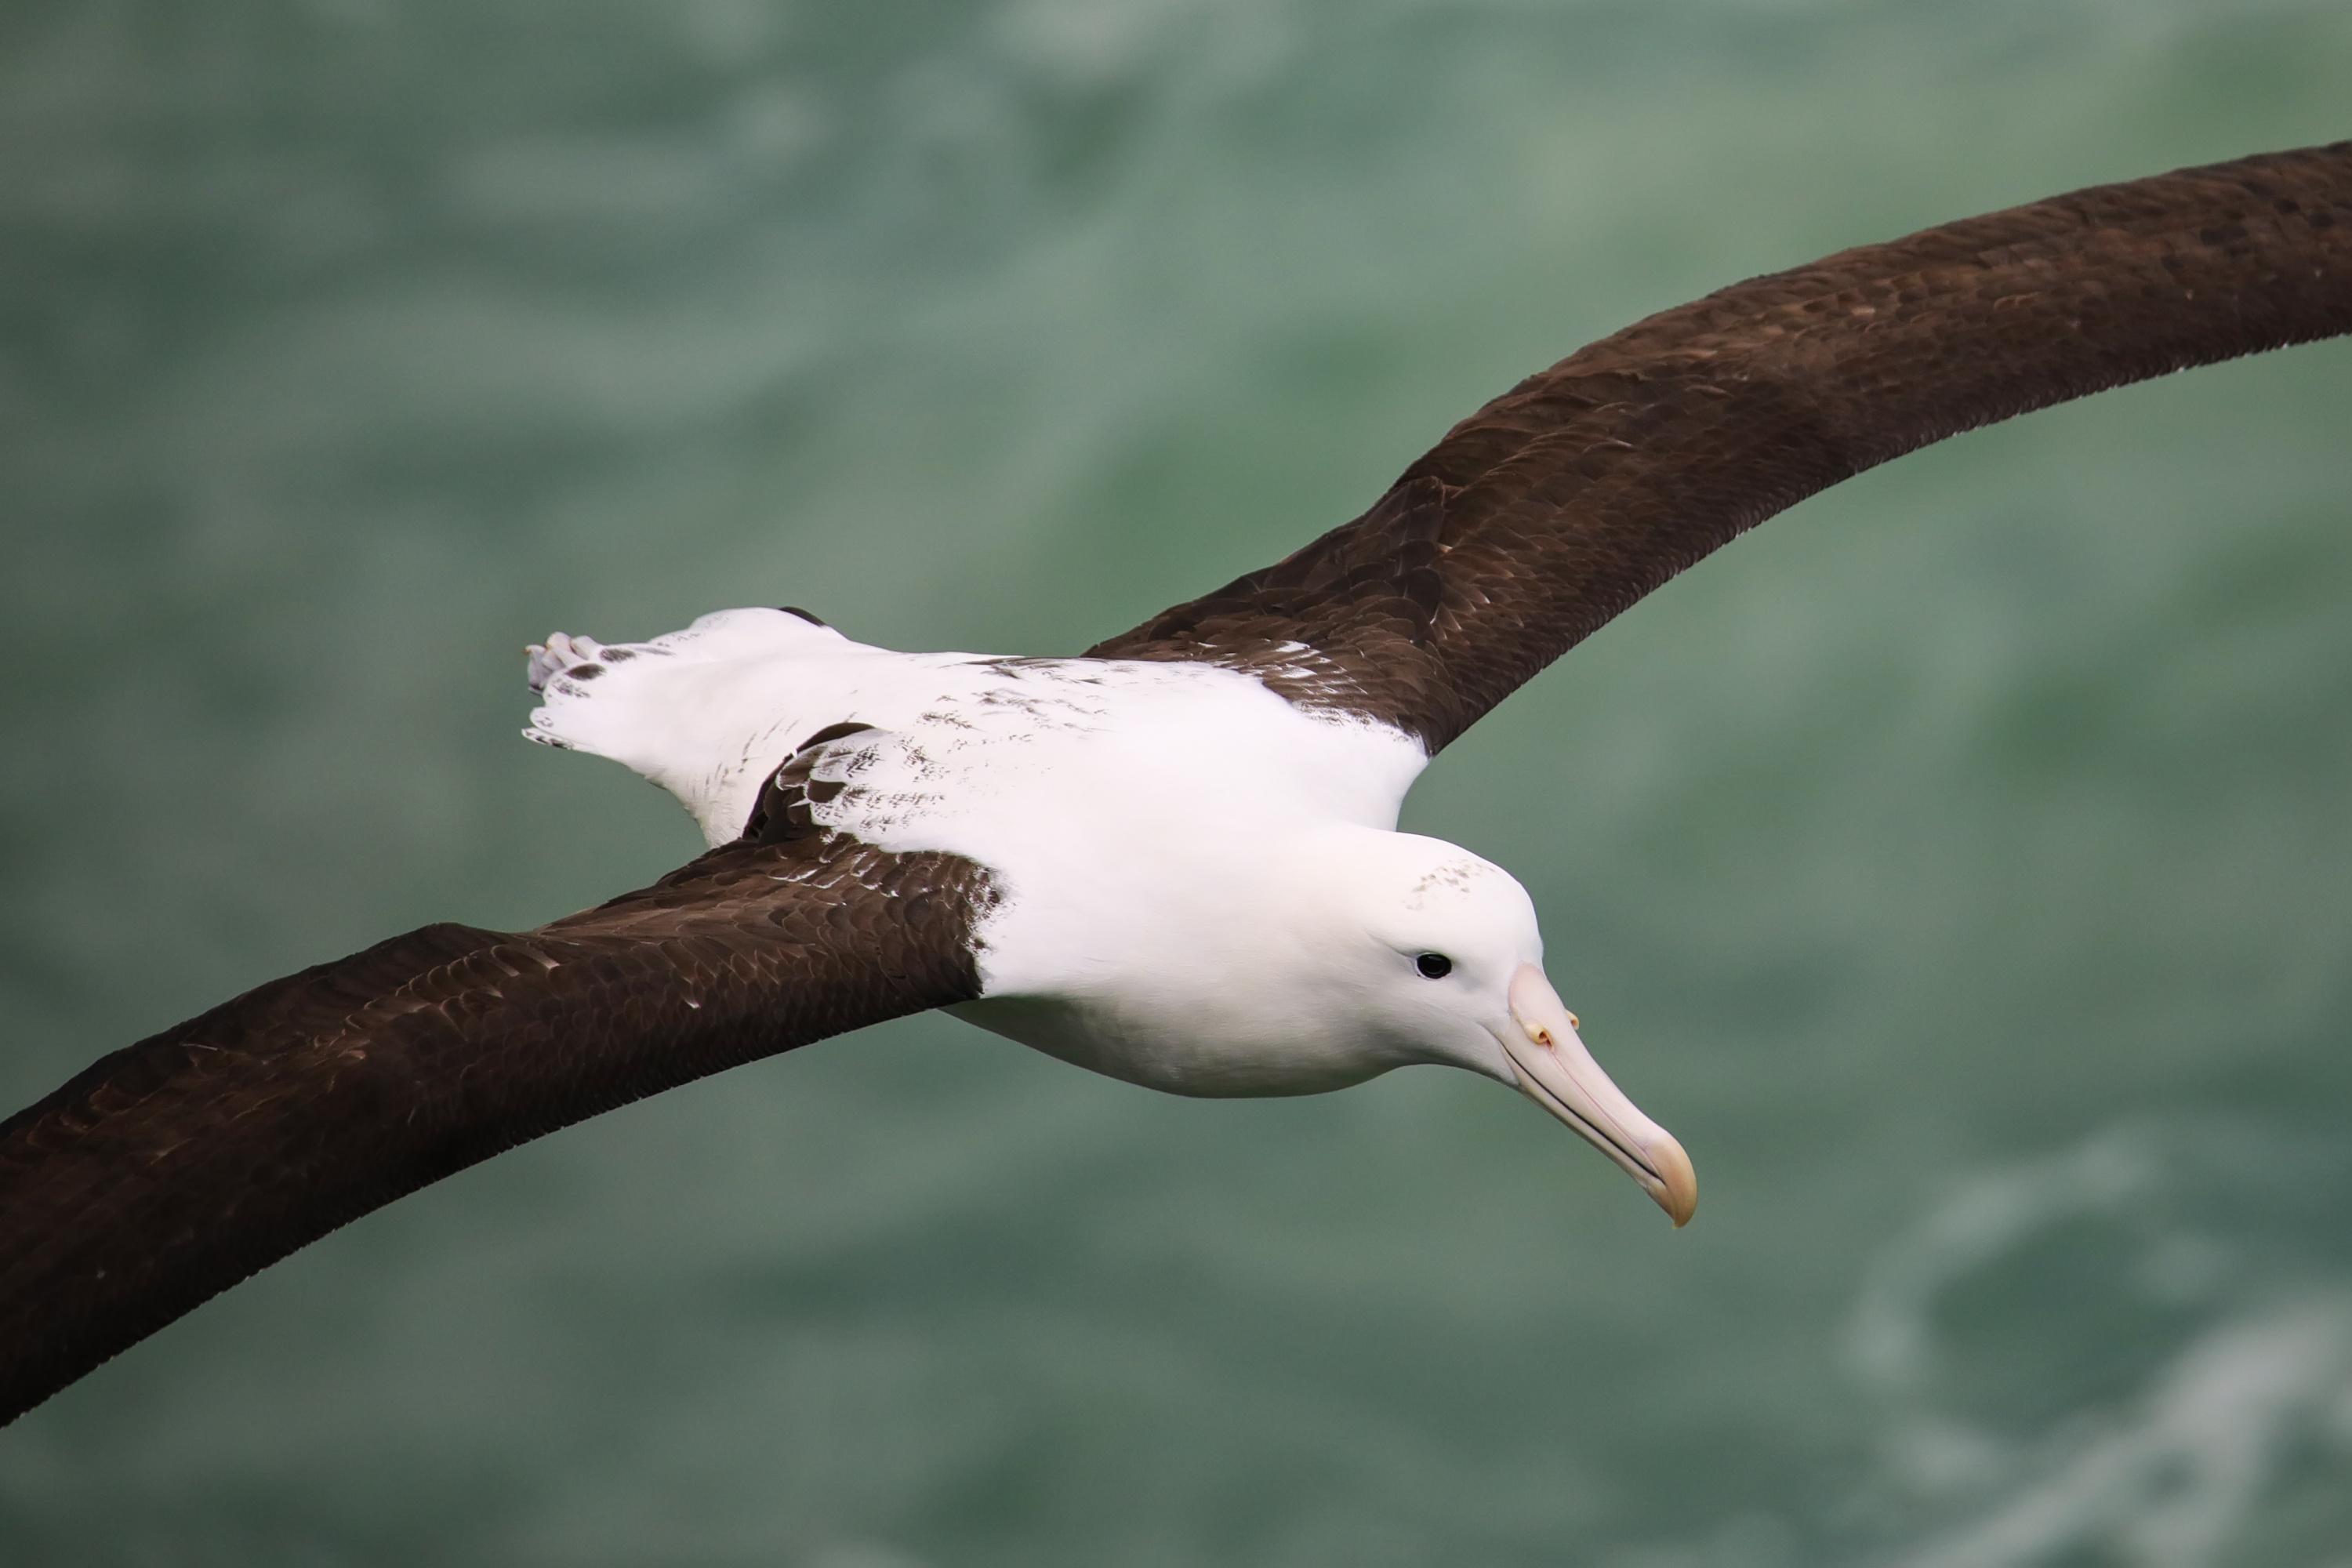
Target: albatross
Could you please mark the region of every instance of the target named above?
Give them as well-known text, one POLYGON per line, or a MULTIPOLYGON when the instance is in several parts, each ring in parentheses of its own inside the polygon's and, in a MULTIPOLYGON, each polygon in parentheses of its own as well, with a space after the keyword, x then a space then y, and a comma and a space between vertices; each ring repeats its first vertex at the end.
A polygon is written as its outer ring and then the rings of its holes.
POLYGON ((0 1125, 0 1419, 9 1419, 223 1289, 350 1220, 524 1141, 698 1078, 853 1028, 937 1007, 1082 1067, 1175 1094, 1239 1097, 1324 1092, 1415 1062, 1457 1066, 1518 1089, 1617 1166, 1681 1226, 1698 1199, 1692 1162, 1601 1070, 1546 973, 1536 909, 1508 872, 1454 845, 1396 831, 1401 803, 1422 768, 1508 693, 1657 586, 1760 521, 1847 477, 1946 437, 2109 386, 2352 330, 2352 142, 2099 186, 1833 255, 1652 316, 1536 374, 1457 424, 1359 517, 1288 555, 1069 658, 898 652, 860 644, 799 609, 728 609, 644 643, 555 635, 529 649, 530 740, 614 759, 670 791, 698 823, 709 851, 649 887, 522 932, 436 923, 268 984, 105 1058, 0 1125))

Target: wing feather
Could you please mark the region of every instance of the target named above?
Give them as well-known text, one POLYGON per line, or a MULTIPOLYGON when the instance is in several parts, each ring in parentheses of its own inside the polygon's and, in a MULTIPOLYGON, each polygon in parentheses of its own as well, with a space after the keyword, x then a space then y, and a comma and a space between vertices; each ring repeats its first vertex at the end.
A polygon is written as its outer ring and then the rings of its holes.
POLYGON ((2352 142, 2101 186, 1952 224, 1738 284, 1592 343, 1477 410, 1412 465, 1366 513, 1297 552, 1089 650, 1098 657, 1209 661, 1251 671, 1298 703, 1365 714, 1417 735, 1433 753, 1534 674, 1654 589, 1763 519, 1864 468, 1952 435, 2096 391, 2189 366, 2352 331, 2352 142))
POLYGON ((264 985, 164 1033, 110 1055, 0 1125, 0 1423, 229 1286, 357 1216, 526 1140, 719 1070, 858 1026, 978 995, 972 927, 992 896, 982 868, 949 854, 896 855, 823 834, 719 847, 649 888, 527 932, 436 924, 264 985))

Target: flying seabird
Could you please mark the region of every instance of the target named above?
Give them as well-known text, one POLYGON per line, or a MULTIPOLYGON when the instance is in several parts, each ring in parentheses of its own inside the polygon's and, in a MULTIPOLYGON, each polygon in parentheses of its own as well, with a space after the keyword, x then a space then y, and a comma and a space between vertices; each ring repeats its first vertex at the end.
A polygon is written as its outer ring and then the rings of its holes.
POLYGON ((1596 342, 1471 414, 1359 517, 1285 558, 1069 658, 898 653, 856 643, 801 610, 730 609, 643 644, 555 635, 530 651, 530 740, 614 758, 675 794, 712 847, 656 884, 525 932, 437 923, 267 984, 98 1062, 0 1126, 0 1420, 9 1419, 222 1289, 351 1219, 523 1141, 709 1073, 861 1026, 936 1007, 1094 1070, 1183 1095, 1276 1095, 1330 1090, 1416 1061, 1458 1065, 1519 1088, 1622 1169, 1680 1225, 1697 1200, 1691 1162, 1598 1068, 1543 971, 1536 910, 1507 872, 1453 845, 1394 831, 1403 795, 1432 757, 1521 683, 1653 589, 1764 518, 1867 468, 1963 430, 2161 373, 2352 331, 2352 142, 2086 189, 1748 280, 1596 342))

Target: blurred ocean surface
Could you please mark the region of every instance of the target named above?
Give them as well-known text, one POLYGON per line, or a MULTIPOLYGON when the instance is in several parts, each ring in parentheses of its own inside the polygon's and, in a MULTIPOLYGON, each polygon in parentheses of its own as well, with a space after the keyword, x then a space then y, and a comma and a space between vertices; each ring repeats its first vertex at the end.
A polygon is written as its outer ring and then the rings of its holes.
MULTIPOLYGON (((918 1020, 790 1055, 562 1133, 362 1222, 205 1308, 0 1436, 0 1564, 950 1564, 2314 1565, 2352 1561, 2352 347, 2336 343, 2139 387, 1936 448, 1807 504, 1643 605, 1443 759, 1407 815, 1516 868, 1545 912, 1554 975, 1621 1080, 1694 1151, 1707 1200, 1687 1233, 1531 1107, 1469 1076, 1416 1070, 1321 1100, 1191 1104, 1090 1078, 947 1020, 918 1020)), ((723 605, 799 602, 880 643, 1068 652, 1349 517, 1454 417, 1587 339, 1736 278, 2064 187, 2352 133, 2352 8, 2197 0, 1398 4, 1395 0, 1020 0, 983 4, 17 0, 0 14, 1 1100, 13 1108, 105 1051, 264 979, 432 919, 527 925, 654 878, 697 847, 684 816, 614 765, 524 746, 521 645, 553 627, 642 637, 723 605)))

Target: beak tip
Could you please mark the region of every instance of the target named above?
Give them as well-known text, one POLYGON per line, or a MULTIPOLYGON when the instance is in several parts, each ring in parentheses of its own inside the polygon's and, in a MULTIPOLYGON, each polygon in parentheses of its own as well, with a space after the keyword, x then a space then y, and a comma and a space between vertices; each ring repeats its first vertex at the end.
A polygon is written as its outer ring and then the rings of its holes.
POLYGON ((1670 1218, 1677 1230, 1687 1225, 1695 1214, 1698 1195, 1696 1173, 1690 1160, 1679 1142, 1669 1136, 1661 1139, 1645 1152, 1658 1173, 1658 1186, 1650 1194, 1670 1218))

